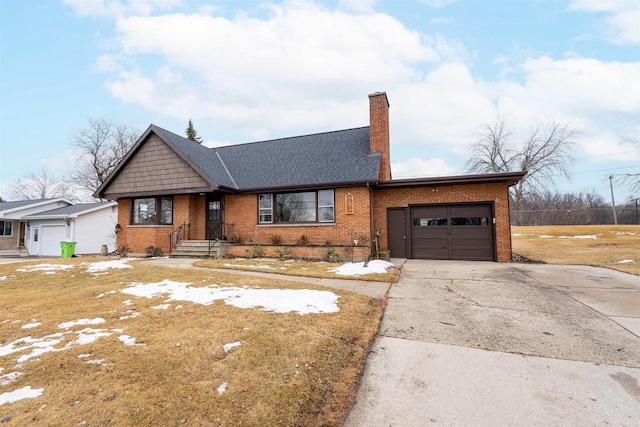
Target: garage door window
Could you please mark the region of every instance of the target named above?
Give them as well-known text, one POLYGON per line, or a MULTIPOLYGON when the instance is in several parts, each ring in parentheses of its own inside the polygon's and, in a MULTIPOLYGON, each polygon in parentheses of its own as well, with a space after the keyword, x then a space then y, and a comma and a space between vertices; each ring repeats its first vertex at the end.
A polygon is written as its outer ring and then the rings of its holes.
POLYGON ((459 217, 457 218, 451 218, 451 222, 453 226, 485 226, 489 225, 489 217, 459 217))
POLYGON ((413 218, 413 225, 416 227, 422 227, 443 226, 448 226, 448 218, 413 218))

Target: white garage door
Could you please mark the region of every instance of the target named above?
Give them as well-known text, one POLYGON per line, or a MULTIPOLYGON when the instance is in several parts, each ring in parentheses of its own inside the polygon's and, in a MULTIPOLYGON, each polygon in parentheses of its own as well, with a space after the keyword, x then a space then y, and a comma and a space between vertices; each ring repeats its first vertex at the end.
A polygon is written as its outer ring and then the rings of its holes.
POLYGON ((42 226, 40 232, 40 255, 47 256, 61 256, 61 249, 60 242, 65 240, 65 228, 64 224, 59 226, 42 226))

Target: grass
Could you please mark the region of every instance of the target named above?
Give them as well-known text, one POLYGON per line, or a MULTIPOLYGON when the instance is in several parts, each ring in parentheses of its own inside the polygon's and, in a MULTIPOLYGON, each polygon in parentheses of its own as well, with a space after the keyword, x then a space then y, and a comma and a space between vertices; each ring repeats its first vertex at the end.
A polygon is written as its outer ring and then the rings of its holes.
POLYGON ((26 264, 0 264, 0 369, 0 395, 26 386, 45 389, 41 397, 0 405, 0 418, 11 416, 12 425, 90 425, 94 426, 167 425, 201 426, 206 425, 315 425, 340 426, 354 401, 358 382, 370 344, 378 328, 384 302, 346 291, 337 291, 339 312, 318 314, 279 313, 237 308, 216 300, 211 306, 172 300, 166 310, 152 308, 166 302, 167 297, 143 298, 117 292, 130 284, 159 282, 165 279, 191 283, 194 288, 212 284, 269 289, 327 289, 300 283, 199 270, 177 269, 140 265, 131 260, 132 269, 109 270, 107 274, 90 274, 78 259, 53 261, 73 268, 52 274, 43 271, 19 272, 26 264), (57 326, 61 323, 98 316, 106 320, 104 324, 72 327, 55 348, 60 349, 78 336, 77 332, 87 327, 102 329, 111 334, 87 344, 74 344, 66 350, 46 353, 20 364, 15 360, 31 350, 2 355, 9 344, 27 336, 38 338, 65 331, 57 326), (125 346, 118 338, 122 333, 135 338, 136 346, 125 346), (14 372, 22 373, 14 380, 3 385, 2 376, 14 372), (223 344, 241 342, 240 346, 225 353, 223 344), (24 324, 38 322, 39 326, 23 330, 24 324), (217 387, 228 383, 227 390, 220 394, 217 387), (131 305, 122 304, 131 299, 131 305))
POLYGON ((594 225, 592 226, 560 226, 512 227, 513 239, 512 237, 513 252, 530 259, 553 264, 588 265, 608 268, 640 276, 640 226, 634 225, 594 225))
POLYGON ((282 261, 266 259, 226 259, 224 260, 203 260, 197 261, 193 264, 200 267, 249 271, 258 271, 293 276, 354 280, 375 281, 389 283, 395 283, 399 280, 400 274, 400 270, 396 268, 389 268, 385 274, 370 274, 354 276, 342 275, 337 274, 333 271, 343 263, 320 262, 308 261, 282 261))

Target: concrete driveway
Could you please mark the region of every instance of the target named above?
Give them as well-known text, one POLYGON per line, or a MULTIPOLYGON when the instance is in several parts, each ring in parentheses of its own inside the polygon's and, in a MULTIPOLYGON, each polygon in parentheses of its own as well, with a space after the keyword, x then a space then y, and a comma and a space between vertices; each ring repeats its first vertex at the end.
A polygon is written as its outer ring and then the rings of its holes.
POLYGON ((542 426, 555 425, 598 426, 603 425, 640 426, 640 277, 594 267, 409 260, 404 266, 400 281, 392 286, 379 334, 369 355, 355 404, 344 426, 512 425, 542 426))

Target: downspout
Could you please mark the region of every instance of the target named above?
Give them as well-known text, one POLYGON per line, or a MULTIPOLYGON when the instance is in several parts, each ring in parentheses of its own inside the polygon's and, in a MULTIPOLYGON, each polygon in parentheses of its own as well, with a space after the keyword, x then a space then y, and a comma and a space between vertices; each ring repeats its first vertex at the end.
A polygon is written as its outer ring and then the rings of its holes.
POLYGON ((373 201, 374 200, 373 195, 373 191, 369 182, 367 182, 367 187, 369 191, 370 199, 369 207, 370 213, 369 211, 370 219, 370 237, 369 235, 370 250, 369 259, 373 254, 373 242, 375 230, 374 230, 373 201))

